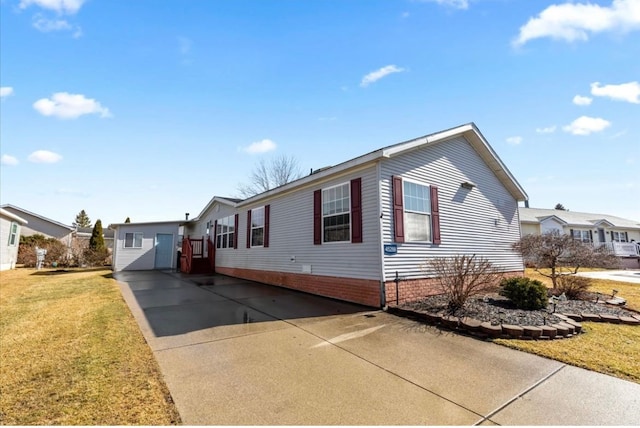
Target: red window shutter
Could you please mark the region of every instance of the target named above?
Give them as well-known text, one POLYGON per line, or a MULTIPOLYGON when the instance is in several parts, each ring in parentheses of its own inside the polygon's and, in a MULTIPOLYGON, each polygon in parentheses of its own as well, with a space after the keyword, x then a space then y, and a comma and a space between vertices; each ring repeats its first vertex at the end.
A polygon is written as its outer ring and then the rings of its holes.
POLYGON ((351 193, 350 197, 351 201, 351 243, 363 243, 362 228, 362 197, 361 186, 362 188, 361 178, 357 178, 352 180, 351 181, 351 193))
POLYGON ((430 188, 431 212, 432 228, 432 242, 435 244, 441 244, 440 222, 440 218, 438 196, 438 188, 433 185, 430 188))
POLYGON ((264 238, 263 245, 265 248, 269 247, 269 234, 270 212, 270 205, 266 205, 264 208, 264 238))
POLYGON ((250 248, 251 246, 251 210, 247 210, 247 227, 246 244, 246 248, 250 248))
POLYGON ((217 234, 218 236, 217 227, 218 221, 216 220, 215 219, 213 228, 214 232, 213 234, 214 236, 214 247, 217 246, 217 234))
POLYGON ((236 249, 238 248, 238 235, 239 229, 239 214, 235 214, 234 219, 234 235, 233 248, 236 249))
POLYGON ((315 190, 314 193, 314 245, 321 245, 322 241, 322 195, 321 190, 315 190))
POLYGON ((392 194, 394 225, 394 241, 400 243, 405 242, 404 235, 404 225, 403 190, 403 184, 401 176, 392 176, 392 194))

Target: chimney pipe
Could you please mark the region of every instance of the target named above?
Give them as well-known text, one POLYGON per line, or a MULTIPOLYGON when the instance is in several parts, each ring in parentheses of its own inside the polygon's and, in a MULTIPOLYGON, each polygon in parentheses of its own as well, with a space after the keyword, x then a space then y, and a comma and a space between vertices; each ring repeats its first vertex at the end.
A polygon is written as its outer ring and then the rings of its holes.
POLYGON ((189 213, 185 213, 185 220, 189 220, 189 213))

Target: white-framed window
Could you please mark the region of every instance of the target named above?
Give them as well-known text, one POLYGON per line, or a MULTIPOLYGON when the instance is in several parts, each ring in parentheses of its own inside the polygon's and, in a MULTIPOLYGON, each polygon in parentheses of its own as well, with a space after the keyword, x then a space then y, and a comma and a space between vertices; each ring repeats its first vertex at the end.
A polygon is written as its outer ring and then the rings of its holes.
POLYGON ((143 234, 144 233, 138 232, 127 232, 126 234, 125 232, 124 248, 142 248, 143 234))
POLYGON ((431 212, 430 187, 426 185, 403 179, 404 226, 405 232, 405 241, 431 242, 431 212))
POLYGON ((16 246, 17 244, 17 235, 18 227, 17 223, 13 222, 12 222, 10 227, 10 231, 8 245, 11 246, 16 246))
POLYGON ((235 230, 235 216, 228 216, 217 220, 216 241, 216 248, 220 249, 223 248, 234 248, 235 230))
POLYGON ((350 187, 349 182, 328 188, 322 190, 322 205, 323 227, 323 242, 331 242, 350 241, 351 237, 351 214, 350 187))
POLYGON ((251 247, 260 247, 264 246, 264 238, 265 216, 265 207, 260 207, 251 210, 251 247))
POLYGON ((611 231, 611 234, 612 242, 627 242, 627 236, 626 232, 623 232, 611 231))
POLYGON ((574 238, 572 239, 578 240, 585 243, 592 243, 590 231, 586 230, 576 230, 574 229, 572 233, 573 233, 572 237, 574 238))

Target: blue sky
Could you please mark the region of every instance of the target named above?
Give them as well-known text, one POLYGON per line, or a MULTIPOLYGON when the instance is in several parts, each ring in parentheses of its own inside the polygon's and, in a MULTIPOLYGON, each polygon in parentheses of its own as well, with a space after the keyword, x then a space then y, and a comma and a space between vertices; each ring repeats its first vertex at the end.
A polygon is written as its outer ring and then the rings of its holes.
POLYGON ((553 208, 557 202, 571 210, 616 215, 640 221, 640 0, 554 2, 519 0, 258 0, 164 1, 136 0, 0 0, 0 76, 1 200, 70 225, 80 210, 105 223, 181 219, 186 211, 195 217, 213 196, 235 196, 258 161, 280 155, 295 156, 303 171, 340 163, 378 148, 474 121, 528 194, 532 208, 553 208))

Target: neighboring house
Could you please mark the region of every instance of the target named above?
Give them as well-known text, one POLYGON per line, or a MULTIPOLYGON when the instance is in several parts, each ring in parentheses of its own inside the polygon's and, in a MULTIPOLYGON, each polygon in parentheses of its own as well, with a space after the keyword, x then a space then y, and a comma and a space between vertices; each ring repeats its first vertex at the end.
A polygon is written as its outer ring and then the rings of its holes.
POLYGON ((24 219, 0 207, 0 270, 6 270, 15 268, 20 240, 21 230, 28 222, 24 219))
POLYGON ((620 257, 624 267, 640 267, 640 253, 637 245, 640 241, 640 222, 609 215, 578 212, 550 209, 526 208, 520 207, 519 212, 522 231, 522 235, 533 234, 542 234, 552 231, 562 234, 567 234, 578 240, 598 246, 605 246, 612 250, 616 256, 620 257))
POLYGON ((56 221, 18 207, 8 204, 4 204, 1 208, 28 221, 28 225, 23 226, 22 236, 31 236, 37 234, 41 234, 48 238, 54 238, 59 240, 71 249, 75 227, 66 225, 56 221))
POLYGON ((506 274, 522 274, 524 268, 521 256, 510 247, 521 238, 517 202, 527 200, 527 194, 499 158, 475 125, 472 123, 384 148, 317 172, 277 188, 243 200, 214 197, 195 219, 174 222, 118 224, 114 247, 114 270, 165 268, 176 268, 175 252, 170 262, 169 252, 180 234, 184 234, 181 270, 190 272, 199 256, 219 273, 377 307, 397 301, 413 300, 436 292, 432 272, 424 264, 430 258, 472 253, 487 258, 506 274))

